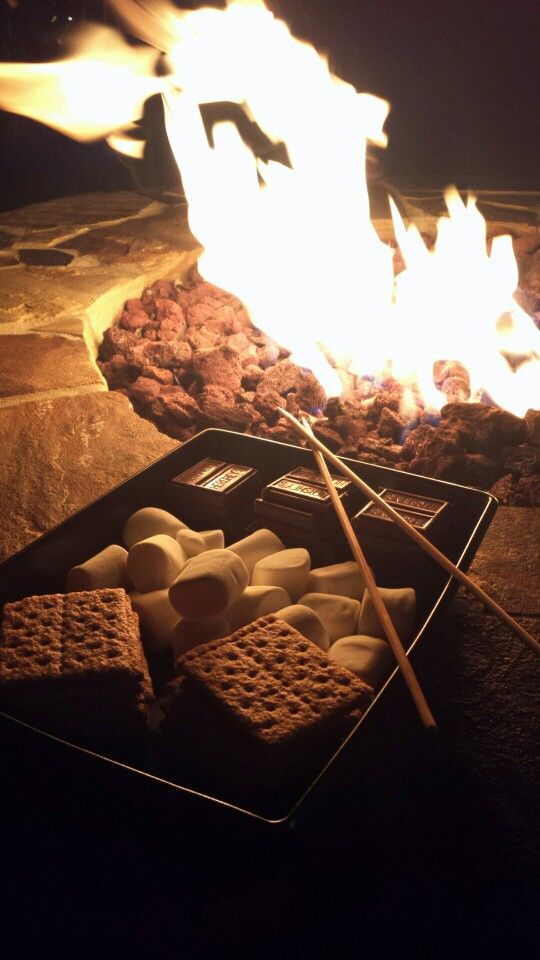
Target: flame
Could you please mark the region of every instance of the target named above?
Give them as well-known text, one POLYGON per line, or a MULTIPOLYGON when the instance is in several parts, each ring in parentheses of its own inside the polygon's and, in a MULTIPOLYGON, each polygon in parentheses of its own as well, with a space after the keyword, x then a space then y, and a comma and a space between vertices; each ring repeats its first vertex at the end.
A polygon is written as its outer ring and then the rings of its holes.
POLYGON ((428 250, 415 225, 406 229, 395 205, 391 202, 395 233, 407 268, 396 279, 396 289, 393 338, 393 372, 400 379, 415 378, 428 404, 437 410, 447 399, 433 384, 433 361, 439 359, 459 360, 467 369, 470 377, 472 397, 478 399, 486 391, 494 402, 522 417, 529 407, 540 404, 540 333, 533 322, 512 297, 518 282, 518 271, 510 235, 493 238, 490 255, 487 250, 485 220, 477 208, 475 199, 469 195, 466 205, 454 188, 444 193, 449 215, 438 220, 436 243, 432 251, 428 250))
POLYGON ((163 90, 164 80, 154 75, 158 54, 154 49, 129 46, 118 32, 110 28, 93 26, 81 30, 72 57, 51 63, 0 63, 0 108, 37 120, 64 134, 81 141, 89 141, 105 137, 127 126, 142 116, 144 102, 148 97, 163 90))
POLYGON ((130 31, 152 47, 128 46, 117 31, 95 27, 80 38, 76 54, 55 64, 0 64, 3 85, 0 106, 40 120, 80 140, 106 136, 113 147, 137 156, 143 146, 125 135, 130 124, 141 116, 145 98, 160 91, 164 99, 167 133, 181 173, 188 202, 190 228, 205 249, 198 266, 203 276, 241 297, 254 323, 289 349, 295 362, 313 370, 329 394, 338 393, 356 375, 390 372, 404 384, 404 409, 419 389, 427 406, 439 408, 446 399, 433 382, 433 363, 438 360, 457 360, 469 370, 472 400, 488 393, 494 402, 522 416, 530 406, 539 406, 539 332, 513 298, 519 276, 510 237, 497 237, 487 252, 486 225, 472 197, 464 204, 456 190, 446 191, 448 215, 439 221, 435 247, 429 251, 414 225, 407 228, 393 205, 394 230, 407 268, 394 279, 391 248, 380 240, 371 222, 365 171, 367 141, 386 146, 384 127, 389 105, 333 76, 324 57, 298 38, 258 0, 230 0, 225 9, 204 8, 182 13, 164 0, 109 0, 130 31), (255 157, 232 122, 215 124, 209 144, 199 105, 220 100, 239 103, 272 142, 285 144, 290 165, 255 157), (166 54, 167 77, 156 77, 157 49, 166 54))

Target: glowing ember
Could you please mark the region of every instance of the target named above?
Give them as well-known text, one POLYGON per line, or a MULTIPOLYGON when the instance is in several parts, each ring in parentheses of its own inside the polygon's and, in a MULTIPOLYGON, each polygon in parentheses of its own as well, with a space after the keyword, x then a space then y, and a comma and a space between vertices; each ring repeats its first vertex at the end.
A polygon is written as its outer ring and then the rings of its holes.
POLYGON ((112 4, 134 34, 166 53, 170 71, 168 77, 155 77, 156 52, 128 46, 116 32, 95 29, 81 38, 76 56, 54 64, 7 64, 0 68, 4 83, 0 106, 40 120, 81 140, 107 136, 112 147, 133 154, 133 142, 124 136, 127 125, 141 116, 144 99, 160 90, 165 101, 167 130, 187 195, 191 230, 205 248, 199 266, 202 276, 237 295, 245 304, 253 322, 290 350, 294 361, 313 370, 329 394, 339 393, 346 374, 392 374, 411 390, 420 388, 426 404, 438 409, 447 400, 432 379, 434 363, 444 360, 458 361, 468 370, 473 401, 487 391, 494 402, 521 416, 531 407, 539 407, 540 337, 533 322, 512 298, 519 279, 510 237, 496 237, 487 255, 485 222, 471 197, 465 206, 456 191, 447 192, 448 218, 440 218, 435 249, 428 250, 415 227, 406 228, 397 210, 393 209, 394 229, 407 268, 394 279, 391 248, 380 241, 371 223, 365 171, 366 141, 385 145, 383 127, 389 105, 337 79, 312 47, 293 38, 285 24, 274 17, 260 0, 232 0, 224 10, 206 9, 181 13, 168 4, 113 0, 112 4), (256 159, 232 123, 216 124, 209 144, 198 106, 224 100, 239 102, 269 138, 285 144, 291 166, 256 159))

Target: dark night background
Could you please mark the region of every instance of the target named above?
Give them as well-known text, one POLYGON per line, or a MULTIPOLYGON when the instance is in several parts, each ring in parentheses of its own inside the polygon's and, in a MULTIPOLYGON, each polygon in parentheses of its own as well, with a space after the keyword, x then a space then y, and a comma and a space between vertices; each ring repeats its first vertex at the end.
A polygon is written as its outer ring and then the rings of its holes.
MULTIPOLYGON (((387 178, 400 187, 441 187, 451 182, 463 187, 540 189, 538 170, 538 80, 537 57, 540 14, 536 0, 479 0, 431 2, 424 0, 332 0, 280 0, 272 5, 287 20, 294 32, 328 54, 334 72, 353 83, 356 88, 387 97, 393 107, 386 127, 390 145, 381 158, 387 178)), ((163 186, 171 174, 147 161, 145 169, 129 169, 103 144, 80 145, 34 122, 0 112, 0 209, 9 209, 30 202, 87 190, 127 188, 163 186)), ((104 0, 0 0, 0 39, 2 60, 47 60, 66 56, 66 42, 74 28, 86 21, 114 22, 104 0)), ((182 7, 197 7, 197 3, 178 3, 182 7)))

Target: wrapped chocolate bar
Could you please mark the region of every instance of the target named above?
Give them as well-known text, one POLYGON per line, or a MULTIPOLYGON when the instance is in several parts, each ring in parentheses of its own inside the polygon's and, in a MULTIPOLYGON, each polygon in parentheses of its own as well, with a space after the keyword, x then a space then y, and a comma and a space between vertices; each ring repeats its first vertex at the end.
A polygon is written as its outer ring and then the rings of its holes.
MULTIPOLYGON (((255 502, 255 514, 288 545, 304 544, 309 547, 313 557, 319 562, 332 561, 342 552, 344 538, 324 482, 317 470, 299 467, 273 481, 263 488, 261 495, 255 502)), ((333 475, 332 479, 343 503, 347 506, 351 502, 352 483, 338 475, 333 475)))
MULTIPOLYGON (((389 585, 402 576, 403 561, 416 567, 424 567, 426 560, 425 555, 415 543, 411 541, 396 523, 384 511, 376 502, 370 501, 351 517, 352 525, 360 540, 379 579, 389 585)), ((435 538, 451 512, 447 501, 427 497, 406 491, 384 488, 379 491, 380 497, 388 503, 411 525, 430 540, 435 538)))
POLYGON ((227 536, 236 536, 246 528, 252 520, 254 499, 260 490, 261 484, 258 471, 251 467, 210 458, 206 458, 172 479, 169 483, 169 501, 181 516, 189 516, 191 522, 198 525, 206 525, 211 524, 224 530, 227 536))

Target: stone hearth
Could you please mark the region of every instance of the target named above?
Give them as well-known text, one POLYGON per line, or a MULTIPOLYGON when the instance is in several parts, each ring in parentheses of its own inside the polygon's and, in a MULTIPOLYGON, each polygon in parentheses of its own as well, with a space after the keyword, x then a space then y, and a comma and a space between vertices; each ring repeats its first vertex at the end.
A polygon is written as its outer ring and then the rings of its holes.
POLYGON ((198 248, 187 227, 184 206, 169 206, 132 193, 84 195, 35 205, 0 216, 0 272, 2 293, 0 303, 0 418, 2 513, 1 557, 11 554, 79 508, 167 452, 176 444, 136 415, 125 397, 110 393, 94 359, 104 329, 118 314, 126 297, 137 296, 142 288, 158 276, 181 276, 195 261, 198 248), (62 250, 65 265, 46 265, 45 261, 62 250))
MULTIPOLYGON (((139 296, 142 288, 158 278, 181 277, 196 260, 197 246, 187 227, 185 206, 159 204, 135 193, 89 195, 59 200, 0 215, 0 439, 2 454, 0 470, 0 559, 9 556, 89 502, 172 449, 177 444, 135 413, 126 397, 109 392, 94 359, 102 331, 118 314, 126 298, 139 296), (64 261, 62 265, 43 265, 46 258, 64 261)), ((430 703, 441 724, 441 743, 458 782, 482 783, 482 818, 500 839, 502 850, 527 874, 533 866, 534 832, 538 800, 534 758, 538 747, 534 711, 538 665, 533 655, 495 619, 460 591, 430 644, 422 649, 417 668, 430 703)), ((540 576, 538 566, 540 509, 500 508, 472 566, 472 575, 536 636, 540 625, 540 576)), ((532 312, 540 308, 540 269, 536 218, 539 196, 522 194, 500 197, 485 194, 480 204, 493 232, 513 232, 523 285, 528 291, 532 312)), ((441 196, 428 193, 404 198, 424 233, 432 235, 441 206, 441 196)), ((390 237, 389 221, 375 222, 383 239, 390 237)))

